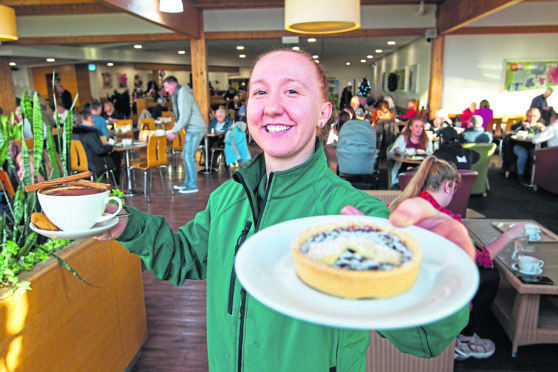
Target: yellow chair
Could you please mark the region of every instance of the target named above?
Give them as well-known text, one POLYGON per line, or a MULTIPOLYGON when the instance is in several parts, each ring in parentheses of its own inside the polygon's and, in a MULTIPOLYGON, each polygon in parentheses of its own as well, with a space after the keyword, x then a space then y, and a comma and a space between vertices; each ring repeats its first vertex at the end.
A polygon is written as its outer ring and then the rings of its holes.
MULTIPOLYGON (((71 140, 70 158, 71 162, 70 168, 72 172, 82 172, 89 171, 87 155, 84 147, 80 140, 71 140)), ((117 185, 115 177, 112 169, 105 170, 105 175, 108 180, 109 174, 112 178, 114 185, 117 185)), ((92 174, 91 179, 93 182, 94 177, 92 174)))
POLYGON ((171 118, 172 121, 175 121, 174 116, 172 111, 163 111, 162 113, 162 117, 166 117, 171 118))
MULTIPOLYGON (((150 203, 150 191, 152 187, 152 168, 159 168, 162 183, 164 189, 164 181, 161 167, 166 169, 167 165, 167 155, 166 151, 167 147, 167 140, 166 136, 151 136, 148 141, 147 148, 147 158, 145 162, 140 161, 131 163, 131 168, 143 170, 144 174, 144 193, 147 199, 147 202, 150 203), (147 184, 147 171, 150 170, 150 186, 148 191, 147 184)), ((171 194, 174 195, 173 189, 171 185, 170 172, 169 174, 169 184, 171 190, 171 194)))
POLYGON ((156 130, 156 127, 154 119, 150 118, 142 118, 140 122, 140 130, 156 130))
POLYGON ((172 142, 171 147, 170 147, 173 163, 176 167, 176 164, 174 164, 175 154, 182 154, 184 145, 185 130, 184 129, 177 133, 177 134, 172 142))

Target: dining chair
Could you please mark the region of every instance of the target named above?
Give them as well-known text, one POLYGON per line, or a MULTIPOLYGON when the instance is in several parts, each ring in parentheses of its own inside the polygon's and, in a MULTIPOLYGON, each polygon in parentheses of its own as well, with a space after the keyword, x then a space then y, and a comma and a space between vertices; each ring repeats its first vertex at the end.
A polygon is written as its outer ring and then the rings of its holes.
MULTIPOLYGON (((131 162, 131 169, 138 169, 143 171, 144 175, 144 193, 149 204, 151 202, 150 193, 152 187, 152 170, 155 168, 159 168, 163 188, 165 187, 162 168, 167 168, 167 140, 166 136, 151 136, 148 141, 147 148, 147 158, 145 162, 140 161, 136 162, 131 162), (147 174, 148 170, 150 174, 150 183, 148 189, 147 182, 147 174)), ((169 184, 171 190, 171 194, 175 195, 171 184, 170 171, 169 174, 169 184)))
MULTIPOLYGON (((81 172, 89 171, 88 160, 83 144, 78 140, 71 140, 70 157, 70 167, 71 171, 76 173, 81 172)), ((105 175, 107 178, 107 180, 110 175, 115 186, 117 185, 113 170, 109 169, 105 171, 105 175)), ((90 178, 92 182, 94 179, 94 174, 90 178)))
POLYGON ((175 120, 174 117, 173 112, 171 111, 163 111, 162 113, 162 117, 169 118, 173 121, 175 120))
POLYGON ((0 170, 0 182, 2 189, 6 192, 9 199, 11 199, 14 197, 15 193, 8 175, 6 171, 0 170))
MULTIPOLYGON (((34 139, 32 138, 25 138, 25 142, 27 147, 29 150, 33 150, 34 148, 34 139)), ((22 140, 20 139, 18 140, 13 140, 14 143, 21 149, 22 149, 22 140)))
POLYGON ((142 118, 140 122, 140 130, 156 130, 156 127, 155 122, 153 118, 142 118))
POLYGON ((176 168, 175 159, 175 154, 182 154, 184 145, 185 129, 184 129, 177 133, 177 134, 173 140, 170 148, 172 159, 173 164, 176 168))
POLYGON ((495 152, 497 145, 496 143, 463 143, 463 148, 474 150, 480 155, 480 159, 470 167, 479 174, 471 192, 474 195, 481 194, 485 197, 487 196, 487 192, 490 188, 487 175, 491 157, 495 152))
POLYGON ((129 119, 123 119, 121 120, 117 120, 115 123, 115 129, 116 129, 123 126, 130 126, 131 129, 133 126, 133 121, 129 119))

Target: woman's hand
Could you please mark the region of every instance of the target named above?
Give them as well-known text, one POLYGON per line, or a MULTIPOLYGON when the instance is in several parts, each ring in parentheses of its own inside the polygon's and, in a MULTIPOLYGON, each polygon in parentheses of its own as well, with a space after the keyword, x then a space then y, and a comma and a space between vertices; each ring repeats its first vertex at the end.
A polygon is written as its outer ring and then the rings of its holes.
MULTIPOLYGON (((108 241, 113 240, 117 238, 121 235, 125 228, 127 224, 128 220, 128 216, 119 216, 119 222, 111 229, 107 231, 102 234, 95 237, 97 239, 103 241, 108 241)), ((110 213, 114 213, 119 208, 112 204, 107 204, 106 212, 110 213)))
MULTIPOLYGON (((395 226, 400 227, 406 227, 411 225, 415 225, 426 229, 442 236, 461 247, 474 261, 475 257, 475 249, 472 243, 467 230, 464 225, 445 214, 438 211, 429 203, 425 200, 417 197, 405 200, 392 213, 389 218, 390 222, 395 226)), ((351 206, 347 206, 342 209, 341 214, 346 215, 364 215, 359 210, 351 206)))

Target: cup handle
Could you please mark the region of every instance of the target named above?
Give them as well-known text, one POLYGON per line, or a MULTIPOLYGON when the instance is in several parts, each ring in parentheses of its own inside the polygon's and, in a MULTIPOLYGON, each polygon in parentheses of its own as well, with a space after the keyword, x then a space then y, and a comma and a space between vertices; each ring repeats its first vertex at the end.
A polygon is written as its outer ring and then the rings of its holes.
POLYGON ((118 197, 112 196, 107 199, 107 204, 108 202, 108 201, 112 200, 116 201, 118 205, 118 209, 113 213, 109 215, 102 216, 98 219, 97 219, 96 223, 100 223, 105 222, 113 218, 121 211, 122 207, 122 202, 120 198, 118 197))
POLYGON ((543 267, 544 263, 545 262, 541 260, 539 263, 539 269, 541 269, 543 267))

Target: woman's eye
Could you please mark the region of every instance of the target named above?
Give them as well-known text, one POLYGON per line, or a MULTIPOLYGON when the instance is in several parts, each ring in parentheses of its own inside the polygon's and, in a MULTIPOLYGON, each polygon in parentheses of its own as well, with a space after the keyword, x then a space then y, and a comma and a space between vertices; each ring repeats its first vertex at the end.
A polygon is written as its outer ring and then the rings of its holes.
POLYGON ((298 94, 298 91, 294 89, 288 89, 287 92, 289 94, 298 94))
POLYGON ((254 96, 261 95, 265 94, 265 91, 263 90, 257 90, 253 92, 253 94, 254 96))

